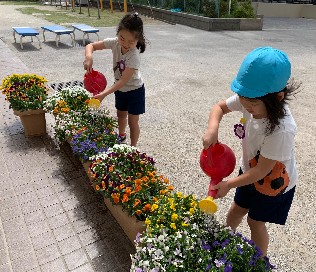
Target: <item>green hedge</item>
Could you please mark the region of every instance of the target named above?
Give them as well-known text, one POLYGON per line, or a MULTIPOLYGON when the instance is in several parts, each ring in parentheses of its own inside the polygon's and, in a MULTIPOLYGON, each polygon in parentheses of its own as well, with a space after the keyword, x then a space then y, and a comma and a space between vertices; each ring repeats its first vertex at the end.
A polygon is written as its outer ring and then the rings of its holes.
MULTIPOLYGON (((247 0, 242 2, 235 0, 231 0, 230 15, 229 12, 229 0, 131 0, 131 3, 136 4, 144 5, 159 8, 175 11, 179 11, 194 14, 200 15, 212 18, 230 18, 255 18, 255 13, 250 0, 247 0)), ((116 0, 122 4, 124 0, 116 0)))

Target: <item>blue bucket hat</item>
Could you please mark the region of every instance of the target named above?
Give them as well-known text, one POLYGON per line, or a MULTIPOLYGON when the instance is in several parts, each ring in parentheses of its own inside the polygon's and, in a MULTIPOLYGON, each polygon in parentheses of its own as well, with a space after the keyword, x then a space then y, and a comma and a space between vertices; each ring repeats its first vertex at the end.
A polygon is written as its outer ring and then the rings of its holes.
POLYGON ((285 52, 271 47, 260 47, 250 52, 245 58, 236 77, 231 84, 232 91, 244 97, 251 98, 258 98, 270 93, 274 93, 279 92, 286 87, 286 86, 291 74, 291 64, 285 52))

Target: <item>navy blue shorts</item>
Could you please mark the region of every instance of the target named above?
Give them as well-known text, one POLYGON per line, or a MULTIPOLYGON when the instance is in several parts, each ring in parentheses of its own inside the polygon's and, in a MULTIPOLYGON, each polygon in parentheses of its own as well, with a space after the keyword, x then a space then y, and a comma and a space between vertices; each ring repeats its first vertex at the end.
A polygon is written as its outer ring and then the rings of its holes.
POLYGON ((270 196, 259 193, 255 188, 253 184, 248 185, 236 188, 234 200, 237 205, 243 208, 249 209, 248 216, 252 219, 257 221, 268 222, 283 225, 285 225, 286 221, 293 199, 295 191, 295 187, 294 187, 286 193, 275 196, 270 196))
POLYGON ((129 114, 138 115, 145 113, 145 89, 144 84, 143 86, 137 89, 130 91, 126 92, 116 91, 115 94, 115 106, 117 110, 123 111, 127 111, 129 114))

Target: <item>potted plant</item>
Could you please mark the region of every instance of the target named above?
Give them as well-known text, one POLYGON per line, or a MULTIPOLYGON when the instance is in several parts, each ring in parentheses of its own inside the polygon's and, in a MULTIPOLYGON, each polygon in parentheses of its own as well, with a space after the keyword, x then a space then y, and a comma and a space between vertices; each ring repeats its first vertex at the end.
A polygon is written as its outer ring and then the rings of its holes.
POLYGON ((6 100, 10 103, 9 107, 13 109, 15 115, 19 116, 23 125, 24 129, 25 136, 35 136, 42 135, 46 134, 46 126, 45 113, 43 109, 44 103, 47 97, 48 93, 48 88, 44 85, 47 81, 44 77, 34 74, 13 74, 4 78, 0 87, 2 93, 6 96, 6 100))

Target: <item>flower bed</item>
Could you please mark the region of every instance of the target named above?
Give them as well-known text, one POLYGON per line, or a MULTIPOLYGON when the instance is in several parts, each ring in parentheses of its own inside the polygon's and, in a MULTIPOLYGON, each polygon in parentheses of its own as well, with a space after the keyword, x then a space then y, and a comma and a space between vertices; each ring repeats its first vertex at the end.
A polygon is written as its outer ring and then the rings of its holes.
POLYGON ((113 131, 117 123, 103 110, 96 111, 87 109, 86 111, 77 112, 73 111, 58 114, 54 128, 58 143, 68 138, 74 153, 83 161, 89 161, 89 167, 85 164, 85 169, 90 176, 90 182, 95 191, 103 195, 107 206, 130 239, 135 240, 136 252, 131 255, 132 261, 131 271, 143 272, 166 271, 273 271, 268 259, 262 257, 260 250, 250 241, 241 235, 221 225, 211 216, 207 216, 200 211, 197 198, 192 195, 185 196, 180 192, 174 193, 169 181, 156 168, 154 159, 146 154, 131 146, 123 144, 117 144, 117 134, 113 131))

